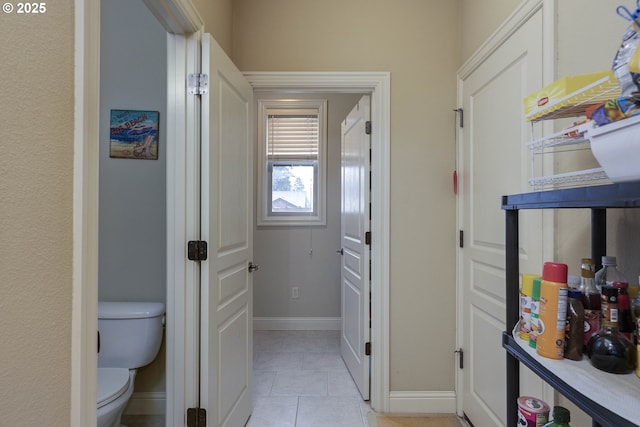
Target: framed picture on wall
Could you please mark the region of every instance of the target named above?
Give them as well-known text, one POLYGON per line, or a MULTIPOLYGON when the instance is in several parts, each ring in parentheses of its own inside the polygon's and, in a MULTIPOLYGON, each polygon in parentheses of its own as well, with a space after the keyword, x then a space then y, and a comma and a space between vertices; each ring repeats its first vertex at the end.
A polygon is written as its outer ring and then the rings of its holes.
POLYGON ((110 158, 116 158, 139 159, 148 160, 158 160, 159 111, 121 110, 111 110, 110 123, 110 158))

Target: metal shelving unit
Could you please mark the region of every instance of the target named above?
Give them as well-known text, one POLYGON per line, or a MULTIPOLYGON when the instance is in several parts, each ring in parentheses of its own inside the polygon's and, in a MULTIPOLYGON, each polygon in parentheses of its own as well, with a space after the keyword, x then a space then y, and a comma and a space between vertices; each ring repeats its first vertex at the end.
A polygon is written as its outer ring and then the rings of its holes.
MULTIPOLYGON (((528 145, 531 155, 531 177, 528 183, 534 191, 547 189, 606 184, 611 182, 602 168, 597 168, 573 171, 551 175, 536 176, 536 158, 546 155, 551 155, 573 151, 590 150, 590 141, 584 134, 595 125, 591 122, 577 124, 572 127, 532 141, 528 145)), ((619 96, 619 86, 612 74, 598 80, 548 105, 544 109, 528 114, 525 118, 531 122, 531 132, 534 133, 533 125, 541 121, 584 116, 588 108, 595 106, 609 99, 619 96)))
MULTIPOLYGON (((539 376, 592 417, 594 427, 599 426, 621 427, 636 426, 640 419, 632 419, 620 415, 620 408, 605 408, 577 388, 571 376, 565 377, 550 369, 545 359, 522 347, 513 336, 512 332, 519 320, 519 288, 519 211, 523 209, 569 209, 582 208, 591 210, 591 256, 598 262, 606 252, 606 209, 611 208, 640 208, 640 182, 627 183, 553 190, 503 196, 502 201, 502 208, 505 212, 506 228, 506 322, 507 330, 503 334, 502 344, 507 352, 506 364, 507 392, 507 420, 517 420, 517 399, 519 395, 519 363, 523 363, 539 376)), ((610 388, 615 391, 620 382, 619 377, 613 374, 605 377, 606 384, 600 384, 603 378, 597 377, 598 386, 610 388)), ((632 398, 636 408, 640 407, 640 379, 634 378, 637 382, 638 392, 632 398)), ((631 387, 636 387, 633 381, 631 387)))

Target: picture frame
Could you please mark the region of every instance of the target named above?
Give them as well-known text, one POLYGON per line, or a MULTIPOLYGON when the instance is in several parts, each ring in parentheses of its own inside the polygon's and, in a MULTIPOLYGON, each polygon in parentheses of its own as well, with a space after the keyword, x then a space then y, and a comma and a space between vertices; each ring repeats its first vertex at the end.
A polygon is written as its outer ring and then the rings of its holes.
POLYGON ((159 111, 112 109, 110 112, 110 136, 109 157, 112 158, 145 160, 158 160, 159 132, 159 111))

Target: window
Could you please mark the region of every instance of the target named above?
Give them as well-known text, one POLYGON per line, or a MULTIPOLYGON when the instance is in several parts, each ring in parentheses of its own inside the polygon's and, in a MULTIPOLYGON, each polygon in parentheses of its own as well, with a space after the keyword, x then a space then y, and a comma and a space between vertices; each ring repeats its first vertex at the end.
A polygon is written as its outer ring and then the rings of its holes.
POLYGON ((259 156, 258 225, 325 225, 326 117, 326 100, 258 100, 259 117, 258 142, 259 156))

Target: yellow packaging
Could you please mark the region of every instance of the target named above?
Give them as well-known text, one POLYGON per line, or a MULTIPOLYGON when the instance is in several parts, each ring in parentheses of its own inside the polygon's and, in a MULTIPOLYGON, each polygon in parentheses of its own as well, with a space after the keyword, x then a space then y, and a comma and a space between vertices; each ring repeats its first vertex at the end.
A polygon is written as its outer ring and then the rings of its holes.
POLYGON ((520 317, 519 334, 521 339, 529 341, 529 336, 531 329, 531 314, 532 302, 533 280, 540 277, 539 275, 531 274, 522 274, 522 282, 520 296, 520 317))
MULTIPOLYGON (((582 104, 593 99, 594 95, 593 90, 586 93, 580 93, 580 90, 601 80, 604 79, 606 86, 611 86, 611 91, 607 90, 605 99, 612 99, 619 96, 620 90, 615 88, 619 85, 611 69, 598 72, 563 77, 541 89, 532 93, 524 98, 524 109, 526 119, 530 121, 535 119, 555 109, 572 105, 582 104)), ((595 98, 594 104, 602 102, 595 98)))
POLYGON ((539 355, 553 359, 563 359, 564 355, 564 342, 567 310, 568 290, 568 286, 566 282, 567 272, 567 265, 547 262, 544 266, 543 279, 541 283, 540 294, 540 311, 539 315, 540 329, 537 339, 536 351, 539 355))

